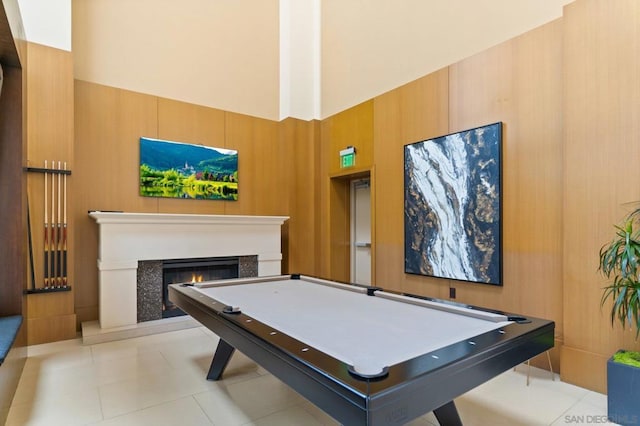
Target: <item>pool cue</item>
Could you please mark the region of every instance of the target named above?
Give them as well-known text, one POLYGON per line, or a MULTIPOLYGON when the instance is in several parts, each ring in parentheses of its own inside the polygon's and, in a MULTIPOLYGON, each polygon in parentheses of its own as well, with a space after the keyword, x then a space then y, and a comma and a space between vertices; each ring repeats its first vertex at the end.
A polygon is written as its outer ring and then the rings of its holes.
POLYGON ((57 206, 58 212, 57 219, 58 217, 57 228, 57 239, 56 243, 57 251, 57 272, 56 283, 57 287, 60 287, 62 283, 61 254, 62 256, 62 242, 61 205, 61 200, 62 196, 61 189, 61 176, 62 166, 60 161, 58 161, 58 172, 57 176, 58 190, 57 206))
MULTIPOLYGON (((63 246, 62 277, 62 283, 65 288, 68 282, 67 271, 67 190, 66 173, 63 177, 64 182, 63 186, 64 194, 63 210, 64 214, 63 221, 63 246)), ((65 161, 64 166, 65 171, 68 165, 65 161)))
MULTIPOLYGON (((56 195, 55 190, 55 175, 52 171, 52 175, 51 180, 52 180, 51 211, 51 220, 50 251, 50 264, 51 270, 50 281, 50 285, 55 287, 56 281, 56 244, 57 238, 55 222, 55 199, 56 195)), ((52 170, 55 170, 55 161, 52 161, 52 170)))
POLYGON ((30 266, 31 286, 31 290, 35 290, 36 286, 34 266, 33 251, 33 247, 31 225, 30 214, 29 197, 27 193, 27 198, 26 202, 27 206, 27 215, 28 237, 28 242, 29 258, 30 266))
POLYGON ((49 286, 49 248, 48 236, 49 232, 48 227, 48 207, 47 198, 48 186, 47 177, 48 173, 47 168, 47 159, 44 162, 45 173, 44 171, 44 236, 44 286, 47 287, 49 286))

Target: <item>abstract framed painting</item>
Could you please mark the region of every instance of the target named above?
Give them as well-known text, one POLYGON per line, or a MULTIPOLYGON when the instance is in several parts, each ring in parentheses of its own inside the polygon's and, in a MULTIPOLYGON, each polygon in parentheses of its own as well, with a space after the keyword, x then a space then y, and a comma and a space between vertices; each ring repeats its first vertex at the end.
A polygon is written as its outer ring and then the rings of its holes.
POLYGON ((410 144, 404 146, 404 207, 405 273, 495 285, 502 285, 501 157, 502 133, 502 123, 498 122, 480 127, 410 144))
POLYGON ((238 151, 186 143, 140 137, 140 161, 139 190, 141 196, 171 198, 194 199, 225 200, 236 201, 238 197, 238 151))

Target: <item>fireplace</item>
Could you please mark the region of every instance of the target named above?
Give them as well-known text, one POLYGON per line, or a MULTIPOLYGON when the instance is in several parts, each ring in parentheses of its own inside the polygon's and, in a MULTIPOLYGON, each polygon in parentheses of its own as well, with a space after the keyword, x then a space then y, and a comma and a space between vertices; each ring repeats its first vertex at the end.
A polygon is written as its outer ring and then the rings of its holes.
POLYGON ((279 275, 282 267, 281 228, 288 216, 250 216, 110 212, 93 211, 88 214, 97 222, 99 232, 98 273, 99 328, 103 330, 125 327, 134 329, 138 323, 162 318, 162 287, 152 286, 151 282, 162 282, 162 259, 174 259, 236 256, 240 258, 239 277, 279 275), (252 257, 255 261, 253 275, 243 275, 243 257, 252 257), (139 265, 146 262, 157 263, 155 267, 140 271, 139 265), (144 285, 136 285, 136 280, 140 283, 141 274, 144 285), (152 316, 147 314, 146 310, 155 310, 152 316))
POLYGON ((168 284, 198 281, 207 281, 221 279, 257 277, 259 265, 257 256, 251 255, 249 256, 229 256, 198 258, 189 258, 139 261, 137 271, 137 323, 184 315, 184 313, 172 304, 168 299, 168 284))
POLYGON ((239 278, 239 261, 238 257, 216 257, 214 258, 199 258, 163 260, 162 265, 162 318, 168 318, 186 314, 168 299, 168 285, 178 283, 199 282, 223 279, 239 278))

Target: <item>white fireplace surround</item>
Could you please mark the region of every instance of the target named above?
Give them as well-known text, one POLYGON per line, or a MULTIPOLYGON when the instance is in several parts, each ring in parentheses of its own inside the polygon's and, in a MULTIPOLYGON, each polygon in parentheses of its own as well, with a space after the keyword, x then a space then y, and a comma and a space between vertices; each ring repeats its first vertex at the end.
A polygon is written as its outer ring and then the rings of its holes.
POLYGON ((137 319, 137 275, 138 261, 209 257, 258 255, 258 276, 277 275, 281 274, 281 227, 289 217, 283 216, 249 216, 107 212, 94 211, 89 214, 99 225, 99 250, 97 264, 99 272, 99 325, 103 329, 136 325, 137 319))

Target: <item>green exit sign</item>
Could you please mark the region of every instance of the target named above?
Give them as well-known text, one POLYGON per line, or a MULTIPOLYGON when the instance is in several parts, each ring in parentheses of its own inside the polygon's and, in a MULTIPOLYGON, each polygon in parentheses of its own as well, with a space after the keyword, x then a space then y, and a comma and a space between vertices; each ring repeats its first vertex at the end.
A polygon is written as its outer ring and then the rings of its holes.
POLYGON ((349 147, 345 149, 340 151, 340 164, 341 168, 353 167, 355 164, 355 148, 351 147, 349 147))
POLYGON ((355 154, 346 154, 348 155, 341 156, 341 168, 352 167, 354 166, 355 160, 355 154))

